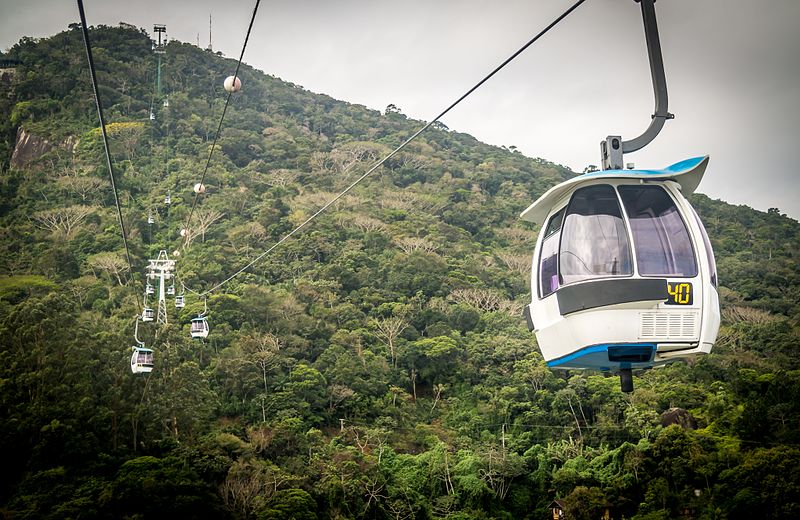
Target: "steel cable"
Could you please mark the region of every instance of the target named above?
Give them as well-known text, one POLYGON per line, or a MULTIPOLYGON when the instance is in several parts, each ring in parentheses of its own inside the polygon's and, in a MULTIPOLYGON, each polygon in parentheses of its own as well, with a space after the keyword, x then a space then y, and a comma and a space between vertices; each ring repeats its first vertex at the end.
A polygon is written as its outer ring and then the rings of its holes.
POLYGON ((388 160, 398 153, 421 134, 460 103, 533 44, 587 0, 579 0, 570 7, 499 65, 472 87, 452 103, 433 119, 417 131, 399 146, 375 164, 371 168, 302 223, 261 254, 230 276, 202 293, 194 293, 205 296, 227 283, 256 263, 309 224, 313 220, 365 179, 388 160))
MULTIPOLYGON (((127 233, 124 222, 110 154, 108 139, 102 105, 100 98, 93 55, 89 37, 84 8, 82 0, 77 0, 80 15, 81 25, 91 79, 98 115, 109 175, 119 222, 128 265, 130 271, 131 279, 136 283, 129 246, 127 240, 127 233)), ((137 296, 136 303, 141 313, 141 306, 137 296)))
MULTIPOLYGON (((215 147, 221 134, 222 126, 233 91, 228 92, 215 136, 208 154, 207 160, 199 185, 204 185, 207 174, 215 147)), ((244 41, 233 77, 234 77, 234 84, 238 75, 259 5, 261 0, 256 1, 244 41)), ((191 234, 191 220, 201 193, 196 191, 185 227, 186 231, 184 244, 188 244, 191 234)))

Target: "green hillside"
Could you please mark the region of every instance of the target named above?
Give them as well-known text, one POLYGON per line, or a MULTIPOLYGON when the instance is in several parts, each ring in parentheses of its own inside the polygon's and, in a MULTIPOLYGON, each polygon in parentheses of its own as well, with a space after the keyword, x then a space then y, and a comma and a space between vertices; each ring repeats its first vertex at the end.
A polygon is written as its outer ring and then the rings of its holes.
POLYGON ((20 61, 0 89, 0 444, 4 457, 0 476, 0 513, 4 518, 551 519, 550 502, 561 500, 570 519, 619 518, 792 518, 800 516, 800 224, 772 209, 765 213, 696 195, 691 199, 706 226, 717 256, 724 321, 714 353, 700 360, 636 374, 636 392, 623 395, 617 378, 597 373, 553 372, 546 367, 520 313, 529 296, 530 258, 538 231, 516 217, 548 188, 574 175, 566 168, 435 125, 298 235, 208 297, 210 336, 192 341, 188 324, 205 306, 195 293, 212 288, 262 253, 422 126, 393 107, 383 113, 316 94, 243 64, 243 90, 232 98, 186 242, 178 233, 185 226, 225 102, 222 84, 237 62, 180 42, 170 42, 163 57, 162 97, 155 96, 156 61, 147 33, 123 24, 92 28, 91 35, 134 269, 128 270, 79 30, 74 28, 45 40, 23 39, 1 58, 20 61), (129 362, 148 260, 164 249, 177 261, 178 278, 187 288, 185 309, 176 309, 168 299, 168 325, 139 324, 139 338, 156 353, 153 373, 131 375, 129 362))

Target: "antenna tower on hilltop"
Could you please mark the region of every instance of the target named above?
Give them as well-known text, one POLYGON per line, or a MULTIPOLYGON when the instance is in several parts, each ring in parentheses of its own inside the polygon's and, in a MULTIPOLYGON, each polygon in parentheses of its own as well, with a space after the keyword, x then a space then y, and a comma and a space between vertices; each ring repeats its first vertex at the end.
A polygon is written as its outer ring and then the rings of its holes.
POLYGON ((212 41, 212 30, 211 32, 212 26, 212 16, 210 12, 209 17, 209 40, 208 47, 205 49, 210 52, 213 52, 212 41))

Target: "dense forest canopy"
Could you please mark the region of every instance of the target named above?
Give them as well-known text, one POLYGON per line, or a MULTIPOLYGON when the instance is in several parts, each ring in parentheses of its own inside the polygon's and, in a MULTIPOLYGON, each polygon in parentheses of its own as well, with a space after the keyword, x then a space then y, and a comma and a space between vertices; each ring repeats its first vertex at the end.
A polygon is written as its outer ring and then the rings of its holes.
POLYGON ((0 96, 0 339, 0 446, 4 455, 0 502, 7 518, 249 518, 270 519, 553 518, 548 506, 557 498, 570 518, 728 518, 788 518, 800 516, 800 309, 800 225, 774 209, 765 213, 696 195, 691 199, 706 226, 717 256, 724 323, 714 352, 703 359, 637 374, 634 394, 620 393, 618 379, 599 373, 553 372, 546 367, 520 314, 529 292, 529 263, 537 232, 516 216, 547 188, 574 175, 564 167, 484 143, 440 125, 431 128, 301 234, 208 297, 210 336, 192 342, 188 324, 205 306, 192 292, 210 288, 256 257, 422 126, 392 106, 383 113, 316 94, 243 64, 243 90, 232 98, 221 135, 215 136, 225 96, 221 84, 236 62, 178 41, 169 42, 162 60, 162 96, 155 95, 156 59, 145 31, 123 24, 90 29, 134 270, 127 269, 80 33, 76 27, 43 40, 25 38, 0 57, 6 64, 0 96), (168 325, 141 324, 138 337, 156 353, 153 373, 132 375, 128 365, 147 263, 163 248, 177 260, 178 279, 189 288, 184 309, 168 308, 168 325), (219 137, 188 241, 180 238, 213 138, 219 137))

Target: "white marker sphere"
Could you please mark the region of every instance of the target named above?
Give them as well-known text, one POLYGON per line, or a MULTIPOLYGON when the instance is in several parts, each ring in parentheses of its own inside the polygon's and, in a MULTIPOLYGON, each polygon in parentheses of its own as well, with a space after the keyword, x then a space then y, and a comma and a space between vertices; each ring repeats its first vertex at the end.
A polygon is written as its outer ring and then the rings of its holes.
POLYGON ((240 91, 241 87, 241 81, 239 77, 230 76, 225 79, 224 83, 224 87, 226 91, 231 92, 236 92, 240 91))
POLYGON ((204 193, 206 189, 204 184, 200 183, 196 183, 193 188, 194 192, 200 194, 200 193, 204 193))
POLYGON ((180 230, 180 236, 184 237, 187 236, 188 232, 188 229, 186 228, 184 228, 180 230))
POLYGON ((180 252, 179 250, 175 250, 174 252, 173 250, 173 256, 178 257, 179 257, 181 253, 180 252))

